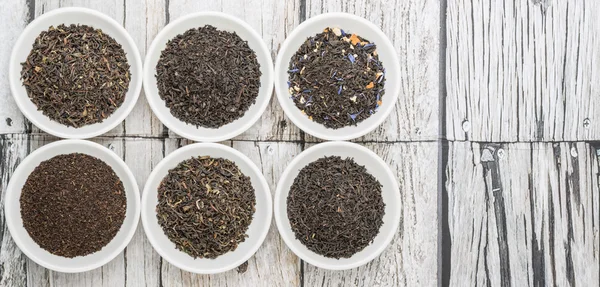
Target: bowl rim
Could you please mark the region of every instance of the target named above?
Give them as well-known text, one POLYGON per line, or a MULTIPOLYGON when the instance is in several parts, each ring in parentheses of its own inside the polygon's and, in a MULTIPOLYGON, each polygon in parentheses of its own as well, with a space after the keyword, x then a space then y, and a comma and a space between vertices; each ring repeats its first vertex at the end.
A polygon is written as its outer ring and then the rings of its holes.
POLYGON ((143 68, 143 84, 146 98, 152 111, 160 121, 165 126, 175 133, 185 138, 198 142, 202 142, 213 143, 231 139, 245 132, 261 118, 269 104, 273 93, 273 84, 274 80, 273 61, 270 50, 267 46, 260 34, 247 23, 241 19, 223 12, 213 11, 204 11, 188 14, 180 17, 164 26, 155 37, 146 52, 143 68), (151 57, 162 52, 159 48, 158 38, 165 38, 166 34, 190 19, 199 18, 215 17, 225 21, 232 22, 246 30, 259 44, 260 49, 254 51, 257 55, 263 52, 266 56, 266 63, 258 63, 262 66, 264 64, 268 72, 263 76, 266 76, 264 84, 261 80, 261 86, 259 89, 259 96, 262 88, 270 90, 263 102, 256 101, 253 105, 258 105, 258 110, 254 113, 249 113, 250 109, 246 111, 244 115, 233 122, 243 120, 238 128, 228 133, 218 133, 220 127, 213 130, 219 134, 212 136, 202 135, 202 133, 189 133, 183 130, 181 127, 188 124, 176 118, 176 121, 172 121, 163 114, 157 105, 164 103, 159 94, 153 92, 155 87, 151 87, 148 78, 155 74, 150 75, 149 71, 154 71, 156 67, 151 67, 151 57))
MULTIPOLYGON (((176 267, 185 271, 198 274, 215 274, 225 272, 234 269, 255 255, 258 250, 263 244, 269 232, 273 214, 272 197, 269 186, 262 172, 251 159, 239 151, 231 147, 217 143, 194 143, 180 148, 172 152, 162 159, 153 169, 147 179, 143 190, 142 197, 141 219, 143 228, 147 238, 156 252, 165 260, 176 267), (164 248, 157 248, 154 246, 161 246, 157 241, 153 232, 149 227, 149 223, 150 217, 155 217, 155 212, 151 213, 147 212, 148 208, 147 206, 150 194, 154 196, 158 193, 150 191, 150 181, 155 179, 158 175, 159 171, 165 169, 169 170, 168 166, 174 163, 176 157, 182 154, 186 154, 190 156, 198 156, 200 150, 209 149, 218 149, 240 159, 252 169, 258 176, 258 180, 257 184, 261 186, 260 190, 255 189, 255 194, 262 193, 266 196, 266 217, 263 221, 265 226, 258 237, 256 243, 252 245, 248 252, 237 261, 233 261, 223 266, 210 269, 203 269, 191 268, 165 255, 164 248)), ((195 260, 211 260, 199 258, 195 260)), ((240 252, 238 249, 230 252, 240 252)), ((253 221, 259 219, 255 217, 253 221)), ((158 232, 163 232, 161 228, 158 232)))
MULTIPOLYGON (((131 208, 133 215, 133 224, 129 230, 124 230, 126 234, 123 241, 112 252, 108 252, 106 256, 94 263, 86 267, 70 268, 55 265, 41 259, 34 255, 27 245, 21 241, 20 237, 15 238, 13 235, 18 227, 14 225, 19 221, 17 220, 6 220, 7 226, 12 239, 20 250, 31 260, 45 268, 56 271, 66 273, 77 273, 90 271, 103 266, 118 256, 127 246, 133 237, 137 229, 139 222, 141 205, 140 200, 139 187, 133 174, 125 162, 116 154, 100 144, 86 140, 76 139, 64 139, 44 145, 26 156, 24 160, 19 164, 13 173, 6 190, 6 194, 15 192, 15 179, 30 175, 24 175, 24 168, 29 165, 34 164, 34 159, 38 154, 42 154, 51 149, 70 144, 86 146, 99 151, 107 157, 112 158, 125 172, 127 178, 120 178, 122 182, 127 181, 133 185, 133 189, 130 194, 126 192, 127 196, 132 196, 134 201, 133 206, 128 205, 127 209, 131 208)), ((16 207, 4 202, 4 214, 6 218, 11 218, 7 215, 16 207)), ((103 158, 93 156, 105 162, 103 158)))
MULTIPOLYGON (((292 107, 284 102, 289 101, 289 95, 288 88, 284 87, 283 83, 287 82, 287 66, 285 61, 289 59, 283 59, 283 52, 292 49, 291 44, 292 39, 300 37, 304 28, 323 19, 332 18, 345 18, 357 22, 361 25, 366 26, 384 40, 380 43, 377 43, 378 46, 384 46, 391 51, 396 51, 396 49, 391 41, 381 29, 367 19, 353 14, 342 12, 330 12, 311 17, 293 29, 291 33, 287 36, 278 52, 275 64, 274 72, 275 80, 275 89, 279 103, 287 117, 299 128, 303 131, 313 136, 324 140, 333 141, 351 140, 365 135, 377 128, 387 119, 396 106, 400 91, 399 87, 396 91, 385 92, 386 97, 389 97, 391 104, 379 109, 376 114, 382 114, 371 125, 365 125, 360 123, 356 126, 347 126, 357 130, 340 135, 329 133, 330 128, 323 132, 316 131, 308 125, 305 125, 303 119, 300 118, 299 111, 295 106, 292 107), (286 77, 282 80, 280 71, 285 68, 286 70, 286 77)), ((396 70, 400 71, 400 66, 397 53, 390 53, 392 60, 384 65, 396 66, 396 70)), ((387 81, 395 81, 399 83, 401 79, 399 72, 396 77, 390 78, 386 75, 387 81)))
MULTIPOLYGON (((300 161, 313 155, 314 153, 324 149, 340 147, 346 147, 354 149, 358 152, 366 154, 384 168, 382 176, 391 178, 392 186, 394 198, 394 202, 385 202, 386 205, 393 204, 401 208, 401 200, 398 182, 396 177, 391 170, 388 164, 379 156, 369 149, 359 144, 343 141, 330 141, 317 144, 303 151, 289 163, 279 179, 276 190, 273 210, 276 223, 280 236, 293 253, 305 261, 317 267, 330 270, 346 270, 358 267, 369 263, 382 253, 390 244, 397 232, 402 214, 401 210, 393 220, 389 234, 385 235, 383 244, 379 245, 375 250, 360 260, 346 264, 328 264, 321 261, 316 261, 306 256, 306 252, 300 250, 298 246, 303 245, 294 236, 290 237, 281 230, 290 230, 291 234, 294 234, 289 228, 285 228, 283 222, 290 220, 286 218, 281 218, 282 210, 286 208, 286 204, 280 204, 288 199, 283 197, 284 182, 290 177, 292 172, 298 168, 302 168, 299 165, 300 161)), ((308 253, 315 253, 309 250, 308 253)))
MULTIPOLYGON (((86 139, 98 136, 106 133, 121 124, 134 108, 138 100, 141 91, 143 79, 142 74, 142 60, 138 48, 133 39, 126 29, 115 20, 109 16, 96 10, 80 7, 65 7, 51 10, 37 17, 30 23, 24 29, 13 46, 9 62, 9 82, 11 93, 19 109, 24 116, 37 127, 46 132, 57 137, 65 139, 86 139), (58 17, 64 13, 80 13, 82 19, 85 19, 85 15, 92 15, 112 26, 125 38, 125 42, 118 44, 130 46, 133 51, 131 55, 138 68, 136 71, 132 71, 132 77, 139 77, 139 80, 135 86, 131 86, 131 80, 129 88, 132 92, 132 100, 129 105, 123 104, 116 109, 122 109, 125 111, 120 115, 110 114, 116 117, 115 123, 102 125, 105 121, 99 123, 98 128, 85 133, 75 128, 71 133, 67 133, 55 130, 32 116, 35 113, 39 113, 46 117, 40 111, 28 109, 24 104, 20 98, 18 90, 14 83, 20 82, 20 72, 18 69, 21 63, 16 63, 18 50, 23 47, 26 35, 31 34, 35 23, 48 18, 58 17)), ((132 65, 130 64, 130 70, 132 65)))

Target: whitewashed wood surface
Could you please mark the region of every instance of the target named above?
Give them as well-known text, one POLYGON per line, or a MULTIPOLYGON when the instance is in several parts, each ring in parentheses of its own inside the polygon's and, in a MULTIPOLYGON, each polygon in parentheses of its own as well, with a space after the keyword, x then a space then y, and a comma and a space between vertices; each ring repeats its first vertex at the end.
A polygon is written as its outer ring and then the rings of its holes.
MULTIPOLYGON (((232 271, 216 275, 197 275, 182 271, 161 259, 148 242, 140 225, 132 241, 123 253, 102 268, 79 274, 64 274, 44 269, 25 257, 14 244, 4 224, 4 213, 0 214, 0 286, 312 286, 316 285, 333 286, 352 285, 385 286, 408 285, 437 286, 437 227, 438 186, 431 168, 437 166, 437 149, 439 110, 439 66, 440 4, 436 1, 304 1, 256 0, 244 1, 144 0, 140 1, 0 0, 0 19, 8 26, 0 35, 0 65, 7 67, 12 46, 28 22, 48 11, 61 7, 76 6, 96 9, 119 21, 132 36, 142 56, 157 33, 170 21, 187 14, 200 11, 222 11, 241 18, 262 35, 275 57, 281 44, 291 30, 308 17, 328 12, 344 11, 367 18, 380 27, 392 40, 398 50, 402 67, 402 90, 397 108, 380 128, 356 141, 373 150, 388 162, 397 175, 401 188, 404 215, 397 235, 388 249, 370 264, 356 269, 342 272, 331 272, 319 269, 303 262, 291 252, 280 238, 274 223, 264 244, 249 262, 248 271, 243 274, 232 271)), ((124 123, 103 136, 91 139, 112 149, 126 161, 142 187, 152 169, 165 155, 190 142, 180 138, 164 127, 152 113, 142 93, 134 110, 124 123)), ((288 120, 274 98, 260 121, 246 132, 231 141, 223 142, 247 154, 262 170, 273 192, 279 176, 290 160, 318 140, 303 133, 288 120)), ((24 157, 37 148, 57 139, 42 132, 23 117, 12 100, 7 81, 6 69, 0 69, 0 182, 4 193, 12 172, 24 157)))
POLYGON ((555 1, 547 0, 517 1, 497 1, 479 0, 467 1, 449 0, 447 7, 447 62, 446 135, 449 140, 462 140, 506 142, 600 140, 600 69, 600 2, 581 0, 555 1))
MULTIPOLYGON (((10 237, 0 211, 0 286, 449 286, 598 286, 600 281, 600 182, 600 103, 600 37, 599 4, 594 1, 533 1, 297 0, 198 1, 194 0, 0 0, 0 17, 4 26, 0 33, 0 83, 0 185, 4 193, 13 170, 28 153, 55 139, 30 124, 17 109, 9 91, 7 74, 10 49, 25 26, 36 17, 58 7, 76 6, 94 8, 121 22, 134 39, 143 57, 154 36, 170 21, 197 11, 222 11, 241 18, 262 35, 274 58, 285 37, 305 19, 323 12, 346 11, 366 18, 380 27, 393 41, 400 59, 402 88, 396 109, 381 127, 356 141, 379 153, 396 173, 401 188, 403 215, 399 230, 390 247, 369 265, 342 272, 325 271, 303 262, 288 249, 278 235, 274 222, 263 246, 250 261, 247 273, 232 272, 207 276, 185 273, 160 258, 146 239, 141 226, 125 251, 103 268, 80 274, 63 274, 46 270, 22 255, 10 237)), ((142 186, 153 167, 166 155, 189 142, 167 130, 152 113, 142 93, 133 113, 118 127, 95 140, 122 156, 142 186)), ((285 166, 296 154, 320 141, 302 132, 285 117, 274 96, 261 120, 245 133, 225 143, 245 153, 261 168, 272 190, 285 166)))

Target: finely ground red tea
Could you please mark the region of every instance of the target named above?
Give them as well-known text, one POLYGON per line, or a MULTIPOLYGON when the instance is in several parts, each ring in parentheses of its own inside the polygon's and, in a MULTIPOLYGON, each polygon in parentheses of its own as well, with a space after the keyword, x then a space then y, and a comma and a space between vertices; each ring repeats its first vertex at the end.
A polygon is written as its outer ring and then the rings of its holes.
POLYGON ((77 153, 59 155, 40 163, 28 177, 23 187, 20 199, 21 213, 24 227, 33 240, 42 248, 55 255, 69 258, 86 255, 99 251, 113 239, 122 226, 126 212, 126 199, 125 190, 122 182, 109 165, 99 159, 88 155, 77 153))
POLYGON ((324 256, 334 258, 347 258, 362 250, 371 243, 378 233, 383 221, 385 205, 382 196, 381 184, 374 176, 367 172, 365 167, 357 164, 352 158, 343 159, 337 156, 321 158, 309 164, 300 170, 291 187, 287 199, 287 212, 289 221, 296 238, 309 249, 324 256))

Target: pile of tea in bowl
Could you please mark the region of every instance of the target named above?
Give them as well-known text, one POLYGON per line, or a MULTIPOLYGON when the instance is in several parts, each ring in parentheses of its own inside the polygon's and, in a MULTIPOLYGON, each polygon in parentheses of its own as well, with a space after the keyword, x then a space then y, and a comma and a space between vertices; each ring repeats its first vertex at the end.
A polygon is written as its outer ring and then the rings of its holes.
POLYGON ((336 129, 356 125, 368 118, 377 111, 382 104, 382 97, 384 96, 385 70, 379 58, 376 45, 368 40, 355 34, 349 34, 339 28, 325 28, 323 32, 308 38, 291 58, 288 71, 289 77, 288 87, 291 98, 298 109, 313 121, 321 124, 328 128, 336 129))
POLYGON ((99 251, 111 242, 121 228, 125 218, 127 206, 127 201, 123 183, 110 166, 101 160, 90 155, 78 153, 72 153, 55 156, 39 164, 28 177, 22 189, 20 199, 21 216, 24 227, 32 239, 43 249, 55 255, 70 258, 88 255, 99 251))
POLYGON ((249 177, 242 173, 235 163, 223 158, 215 158, 208 156, 199 156, 181 162, 166 175, 161 182, 158 189, 158 203, 156 207, 156 216, 159 224, 167 237, 175 244, 176 248, 195 258, 207 258, 214 259, 226 253, 234 251, 248 236, 246 232, 253 219, 256 204, 255 191, 249 177))
POLYGON ((209 25, 201 27, 190 29, 168 41, 166 48, 162 51, 156 67, 156 77, 159 95, 174 117, 185 123, 199 127, 210 128, 218 128, 243 117, 246 112, 255 102, 259 92, 261 72, 256 54, 249 46, 247 42, 241 38, 234 32, 223 31, 209 25))
POLYGON ((22 63, 21 79, 30 99, 41 112, 52 120, 64 125, 77 128, 101 122, 113 114, 124 102, 131 78, 130 69, 125 53, 121 45, 114 39, 101 30, 85 25, 73 25, 67 25, 52 26, 37 37, 25 62, 22 63))
POLYGON ((327 156, 312 162, 301 169, 290 188, 287 200, 287 216, 296 239, 312 251, 323 256, 338 259, 351 257, 369 245, 379 233, 385 211, 385 206, 382 196, 382 186, 378 180, 367 171, 365 167, 358 164, 351 158, 342 159, 338 156, 327 156))

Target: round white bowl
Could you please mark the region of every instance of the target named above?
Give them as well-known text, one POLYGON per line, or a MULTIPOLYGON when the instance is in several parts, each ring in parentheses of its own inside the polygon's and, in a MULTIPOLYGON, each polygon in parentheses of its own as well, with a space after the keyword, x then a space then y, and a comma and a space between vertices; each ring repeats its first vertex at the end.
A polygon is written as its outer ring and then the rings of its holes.
POLYGON ((397 231, 402 210, 399 189, 396 178, 386 163, 375 153, 360 145, 347 142, 326 142, 314 146, 304 151, 292 160, 283 173, 278 183, 274 203, 274 211, 276 223, 281 236, 289 248, 298 256, 305 261, 318 267, 333 270, 344 270, 354 268, 365 264, 377 257, 389 244, 397 231), (291 187, 300 170, 309 164, 325 156, 339 156, 343 158, 352 157, 357 164, 365 166, 368 172, 374 176, 382 185, 382 197, 385 204, 385 213, 383 217, 383 222, 378 234, 371 244, 349 258, 329 258, 311 251, 296 238, 289 221, 287 211, 287 198, 291 187))
POLYGON ((137 48, 133 40, 124 28, 115 20, 95 10, 74 7, 56 9, 42 15, 30 23, 20 35, 12 51, 9 67, 9 80, 11 91, 17 105, 23 114, 36 126, 46 132, 58 137, 72 139, 82 139, 94 137, 105 133, 114 128, 122 122, 132 110, 139 96, 142 85, 142 61, 137 48), (52 120, 41 112, 29 98, 27 92, 20 79, 21 75, 21 63, 26 61, 35 40, 42 31, 46 31, 51 26, 57 26, 61 24, 83 24, 101 30, 116 40, 122 47, 126 55, 130 69, 131 77, 128 90, 121 106, 112 114, 101 122, 77 128, 67 126, 52 120))
POLYGON ((248 24, 237 18, 220 12, 199 12, 182 17, 172 22, 159 32, 147 52, 144 65, 144 90, 151 109, 163 124, 178 135, 195 141, 208 142, 216 142, 230 139, 242 133, 252 126, 262 115, 269 103, 273 89, 273 64, 270 52, 260 35, 251 28, 248 24), (156 67, 162 52, 165 48, 168 41, 192 28, 198 28, 207 25, 211 25, 222 31, 234 32, 248 43, 249 47, 256 53, 261 72, 259 92, 255 102, 245 113, 241 118, 218 128, 197 127, 186 123, 173 116, 163 100, 159 96, 156 77, 156 67))
POLYGON ((140 200, 138 186, 132 173, 122 159, 113 152, 99 144, 83 140, 61 140, 41 147, 26 157, 19 165, 13 174, 6 191, 5 200, 5 216, 8 228, 13 239, 22 252, 32 260, 43 267, 56 271, 71 273, 88 271, 99 267, 107 263, 117 256, 127 245, 135 233, 139 219, 140 209, 140 200), (97 252, 84 256, 69 258, 54 255, 43 249, 30 237, 23 225, 21 214, 20 202, 21 190, 30 174, 40 163, 59 154, 83 153, 98 158, 110 166, 122 181, 126 192, 127 205, 125 218, 122 226, 110 243, 97 252))
POLYGON ((211 143, 197 143, 180 148, 166 157, 157 165, 149 176, 143 191, 141 216, 145 232, 154 249, 166 260, 177 267, 186 271, 201 274, 213 274, 228 271, 240 265, 249 259, 259 248, 265 239, 269 229, 272 217, 272 201, 269 187, 259 168, 247 157, 240 152, 230 147, 221 144, 211 143), (195 259, 182 251, 176 249, 175 245, 165 234, 156 217, 156 207, 158 203, 157 191, 161 182, 170 169, 174 168, 181 162, 190 158, 205 155, 217 158, 222 158, 230 160, 236 164, 242 173, 251 178, 252 185, 255 191, 256 202, 255 211, 252 221, 246 233, 248 236, 244 242, 240 243, 235 250, 224 254, 214 259, 199 258, 195 259))
POLYGON ((285 113, 295 125, 305 132, 319 138, 326 140, 351 140, 364 135, 378 127, 385 120, 395 107, 400 89, 400 68, 396 50, 388 38, 377 26, 365 19, 351 14, 343 13, 326 13, 309 19, 297 26, 286 39, 280 49, 275 63, 275 89, 279 102, 285 113), (382 105, 377 112, 355 126, 349 126, 337 129, 331 129, 311 120, 296 107, 288 90, 289 73, 289 61, 306 39, 322 32, 326 27, 338 27, 349 33, 354 33, 365 38, 377 46, 377 52, 385 70, 385 93, 382 98, 382 105))

